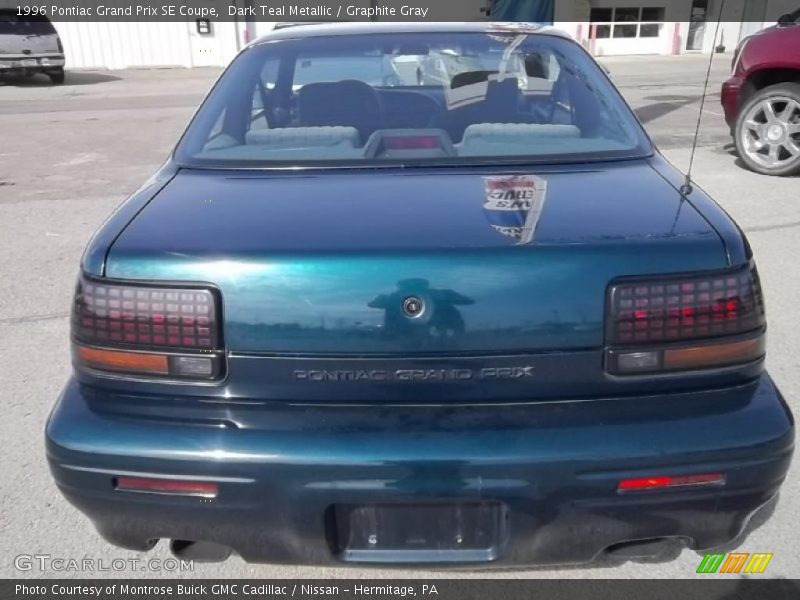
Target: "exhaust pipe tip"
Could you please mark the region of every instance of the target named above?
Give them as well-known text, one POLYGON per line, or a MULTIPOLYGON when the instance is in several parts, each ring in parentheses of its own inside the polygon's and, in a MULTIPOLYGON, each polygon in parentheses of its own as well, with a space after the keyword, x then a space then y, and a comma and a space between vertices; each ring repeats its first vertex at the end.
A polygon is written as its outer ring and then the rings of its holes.
POLYGON ((229 557, 232 551, 230 547, 223 545, 209 542, 174 539, 170 541, 170 551, 176 558, 201 562, 223 562, 229 557))
POLYGON ((639 540, 633 540, 616 544, 606 549, 605 554, 607 558, 614 560, 652 562, 668 562, 678 557, 687 546, 685 539, 678 537, 664 537, 639 540))
POLYGON ((116 546, 129 550, 139 552, 147 552, 154 548, 159 541, 159 538, 142 538, 137 535, 124 530, 123 531, 103 528, 97 528, 100 535, 108 542, 116 546))

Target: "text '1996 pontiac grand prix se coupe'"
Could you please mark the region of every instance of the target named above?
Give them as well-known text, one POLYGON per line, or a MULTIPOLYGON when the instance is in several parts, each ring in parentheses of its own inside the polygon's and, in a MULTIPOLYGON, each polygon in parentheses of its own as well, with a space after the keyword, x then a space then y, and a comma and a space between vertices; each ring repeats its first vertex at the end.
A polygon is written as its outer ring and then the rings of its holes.
POLYGON ((720 547, 739 537, 753 514, 776 496, 790 464, 794 437, 793 416, 765 370, 765 312, 759 280, 747 240, 725 212, 662 158, 604 72, 578 44, 548 28, 511 24, 309 24, 282 28, 244 49, 216 83, 165 165, 102 226, 85 251, 74 301, 71 335, 74 371, 48 421, 45 437, 50 468, 61 491, 115 545, 143 551, 165 538, 178 556, 222 560, 232 551, 249 561, 304 564, 376 563, 530 565, 584 563, 607 556, 648 556, 680 541, 693 550, 720 547))

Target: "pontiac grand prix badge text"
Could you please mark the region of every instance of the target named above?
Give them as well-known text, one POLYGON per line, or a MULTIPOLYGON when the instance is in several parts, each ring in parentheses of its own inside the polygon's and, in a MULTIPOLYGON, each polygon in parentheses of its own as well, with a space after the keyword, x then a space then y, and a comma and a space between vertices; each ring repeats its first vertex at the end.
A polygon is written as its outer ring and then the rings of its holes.
POLYGON ((484 368, 476 370, 468 369, 412 369, 390 370, 359 369, 347 370, 295 370, 292 375, 296 381, 405 381, 411 382, 428 381, 460 381, 476 379, 488 380, 515 379, 534 377, 534 366, 517 366, 515 367, 500 367, 484 368))

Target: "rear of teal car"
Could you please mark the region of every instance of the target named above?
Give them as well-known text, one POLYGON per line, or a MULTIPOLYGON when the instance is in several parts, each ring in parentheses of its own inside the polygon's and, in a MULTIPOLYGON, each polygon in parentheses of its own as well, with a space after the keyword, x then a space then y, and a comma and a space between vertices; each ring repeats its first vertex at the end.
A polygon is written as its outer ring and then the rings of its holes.
POLYGON ((728 544, 743 532, 753 514, 776 497, 793 453, 793 419, 764 366, 766 325, 762 293, 750 249, 740 230, 702 190, 680 193, 681 177, 653 148, 615 89, 580 46, 547 30, 515 26, 371 24, 285 28, 248 48, 234 61, 200 109, 169 162, 107 221, 87 248, 75 297, 72 328, 73 372, 46 426, 48 460, 59 489, 113 544, 144 551, 163 538, 177 555, 219 560, 233 551, 249 561, 302 564, 345 563, 527 565, 586 563, 606 555, 629 557, 657 554, 676 541, 698 551, 728 544), (446 52, 469 57, 447 86, 403 79, 410 62, 446 52), (331 56, 342 57, 334 75, 325 76, 331 56))

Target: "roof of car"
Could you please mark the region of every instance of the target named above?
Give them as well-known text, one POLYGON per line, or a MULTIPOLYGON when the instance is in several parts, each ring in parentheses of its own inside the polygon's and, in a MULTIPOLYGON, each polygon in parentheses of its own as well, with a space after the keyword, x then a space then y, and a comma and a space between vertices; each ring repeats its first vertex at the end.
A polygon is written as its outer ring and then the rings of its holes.
POLYGON ((477 22, 330 22, 326 23, 314 22, 279 23, 273 31, 254 40, 254 44, 262 42, 284 39, 294 39, 306 37, 339 36, 382 33, 390 34, 407 33, 460 33, 464 32, 495 33, 499 32, 529 34, 543 34, 569 38, 567 33, 552 27, 534 23, 508 22, 477 22))

